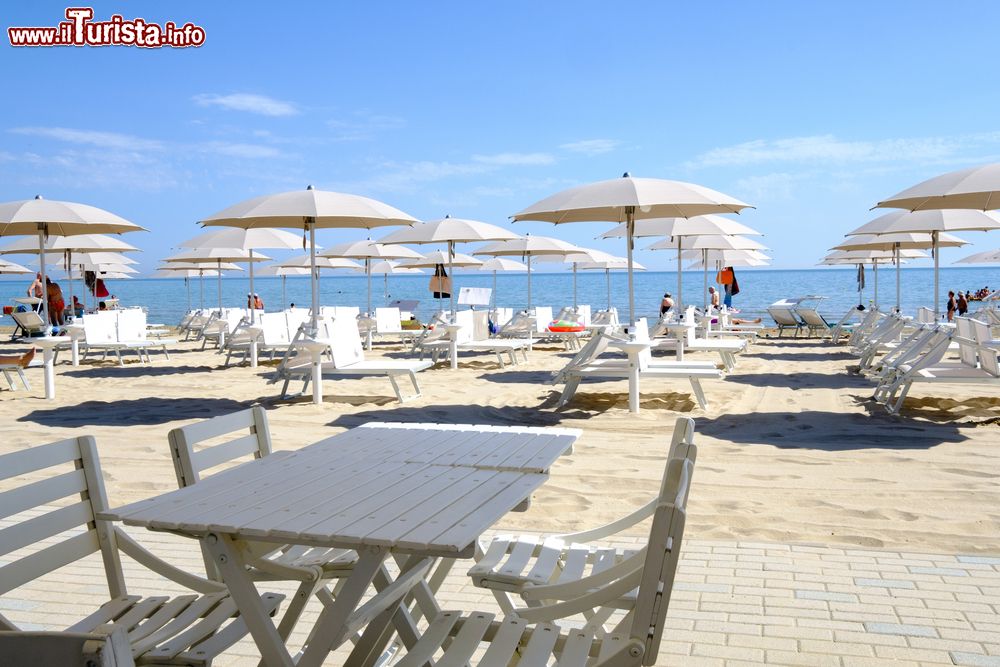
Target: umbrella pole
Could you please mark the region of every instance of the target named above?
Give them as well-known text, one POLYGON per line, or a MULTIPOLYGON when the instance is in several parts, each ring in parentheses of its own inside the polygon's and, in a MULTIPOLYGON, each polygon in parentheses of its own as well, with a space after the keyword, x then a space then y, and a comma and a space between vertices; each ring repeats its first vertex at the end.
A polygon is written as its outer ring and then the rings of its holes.
POLYGON ((935 321, 937 320, 939 312, 939 305, 938 301, 939 295, 939 262, 938 231, 932 231, 932 249, 934 260, 934 307, 935 321))
MULTIPOLYGON (((318 273, 316 265, 315 246, 315 217, 308 217, 306 220, 306 225, 309 231, 310 239, 311 294, 311 324, 313 336, 317 335, 319 308, 318 283, 318 273)), ((318 404, 321 402, 322 393, 319 394, 319 400, 316 399, 317 388, 314 385, 314 402, 318 404)))
POLYGON ((384 304, 387 308, 389 303, 388 282, 388 271, 384 275, 384 283, 383 296, 384 304))
POLYGON ((73 305, 74 289, 72 259, 72 249, 66 251, 66 255, 65 259, 67 267, 70 290, 70 308, 72 316, 75 318, 75 309, 73 305))
POLYGON ((607 307, 610 314, 611 308, 611 292, 610 269, 606 269, 606 275, 607 297, 607 307))
POLYGON ((251 293, 250 308, 250 320, 252 325, 255 321, 255 305, 256 299, 253 298, 254 290, 254 274, 253 249, 249 249, 249 288, 251 293))
POLYGON ((878 260, 876 259, 873 263, 874 285, 874 298, 873 302, 876 309, 878 308, 878 300, 879 302, 878 294, 878 260))
POLYGON ((630 329, 634 329, 635 316, 634 309, 634 289, 633 266, 633 239, 635 224, 634 216, 635 208, 630 206, 626 208, 626 217, 627 231, 626 235, 627 247, 627 260, 629 303, 629 323, 630 329))
POLYGON ((451 322, 455 324, 455 310, 454 287, 454 270, 453 266, 454 242, 449 240, 448 243, 448 252, 449 274, 453 283, 449 293, 450 298, 451 322))
POLYGON ((282 311, 287 307, 286 292, 286 276, 282 274, 282 311))
POLYGON ((703 248, 703 256, 702 260, 703 266, 703 309, 707 314, 708 308, 707 293, 708 285, 707 276, 708 272, 707 267, 707 262, 708 250, 703 248))
POLYGON ((218 303, 219 312, 220 318, 222 313, 222 294, 221 271, 221 259, 217 259, 217 281, 218 303))
POLYGON ((371 258, 367 256, 365 263, 367 278, 367 312, 366 314, 369 319, 366 323, 366 350, 372 350, 373 340, 373 335, 371 323, 371 319, 373 314, 371 292, 372 288, 371 283, 371 258))
POLYGON ((532 308, 532 304, 531 275, 531 259, 532 255, 529 253, 527 256, 527 278, 528 280, 527 285, 528 289, 527 300, 527 309, 530 316, 532 308))
POLYGON ((577 291, 577 263, 574 261, 572 265, 573 269, 573 300, 574 310, 576 310, 578 306, 577 291))
POLYGON ((187 311, 190 312, 191 310, 191 297, 190 284, 189 277, 185 276, 184 280, 186 288, 187 296, 187 311))
POLYGON ((47 328, 50 324, 50 317, 48 303, 48 291, 46 281, 46 266, 44 250, 45 223, 38 223, 37 227, 38 233, 40 270, 41 276, 43 296, 42 297, 42 307, 44 315, 44 326, 47 328))
POLYGON ((679 314, 682 308, 682 278, 681 237, 677 237, 677 291, 678 295, 676 303, 675 312, 679 314))
POLYGON ((199 269, 199 281, 200 303, 200 309, 204 311, 204 292, 203 269, 199 269))
POLYGON ((899 244, 898 241, 893 249, 893 252, 896 256, 896 312, 898 313, 902 312, 899 306, 899 244))
POLYGON ((497 271, 493 271, 493 292, 492 297, 493 305, 492 310, 496 311, 497 299, 496 295, 497 287, 497 271))

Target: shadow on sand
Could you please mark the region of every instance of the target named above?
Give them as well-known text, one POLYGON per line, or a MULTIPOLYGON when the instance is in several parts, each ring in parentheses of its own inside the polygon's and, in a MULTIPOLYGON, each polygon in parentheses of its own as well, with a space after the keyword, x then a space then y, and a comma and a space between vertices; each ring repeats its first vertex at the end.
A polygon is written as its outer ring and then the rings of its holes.
POLYGON ((777 360, 799 362, 814 362, 857 360, 857 357, 844 351, 816 352, 759 352, 754 350, 744 353, 747 358, 756 358, 764 360, 777 360))
POLYGON ((849 414, 819 411, 738 414, 727 414, 712 418, 696 418, 697 432, 721 440, 745 444, 761 444, 790 449, 814 449, 826 451, 846 451, 864 449, 926 449, 948 442, 961 442, 967 439, 955 424, 910 423, 887 414, 883 411, 866 414, 849 414))
POLYGON ((210 372, 223 369, 209 366, 179 366, 157 365, 128 365, 120 368, 116 363, 112 365, 106 365, 80 368, 64 371, 59 374, 69 377, 94 378, 114 377, 118 378, 141 377, 145 378, 152 377, 210 372))
POLYGON ((42 410, 35 410, 18 419, 19 422, 32 422, 49 426, 63 427, 156 425, 183 419, 204 419, 230 413, 250 407, 251 402, 245 403, 225 398, 168 398, 149 397, 139 399, 110 402, 88 401, 75 405, 42 410))
POLYGON ((726 376, 725 381, 740 384, 750 385, 756 387, 782 387, 794 389, 805 388, 839 389, 848 390, 855 389, 866 395, 870 395, 874 389, 874 385, 861 376, 848 374, 846 371, 834 374, 794 371, 783 373, 741 373, 738 365, 734 372, 726 376))

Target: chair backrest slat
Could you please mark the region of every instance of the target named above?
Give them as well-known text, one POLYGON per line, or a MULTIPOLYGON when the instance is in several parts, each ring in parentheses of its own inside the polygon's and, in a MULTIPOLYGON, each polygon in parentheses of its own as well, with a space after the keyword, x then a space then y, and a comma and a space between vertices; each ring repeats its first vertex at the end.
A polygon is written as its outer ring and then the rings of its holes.
POLYGON ((271 445, 266 413, 262 407, 256 406, 250 409, 209 419, 193 424, 171 430, 168 435, 172 458, 179 487, 189 486, 199 481, 205 471, 246 456, 258 459, 271 453, 271 445), (233 434, 238 431, 248 432, 215 445, 203 447, 196 451, 196 446, 206 441, 233 434))
POLYGON ((365 359, 360 335, 358 331, 356 319, 338 316, 332 319, 330 339, 333 363, 335 368, 344 368, 361 362, 365 359))
POLYGON ((380 333, 396 333, 402 331, 401 322, 401 316, 399 308, 391 307, 375 308, 376 331, 380 333))
POLYGON ((37 508, 45 513, 22 521, 6 529, 0 539, 5 545, 6 553, 15 549, 25 550, 37 545, 46 545, 10 563, 0 565, 0 595, 8 591, 98 551, 102 554, 109 591, 113 598, 126 594, 123 575, 113 526, 96 518, 108 505, 94 439, 89 435, 0 456, 1 481, 9 480, 26 473, 56 468, 43 479, 16 485, 0 494, 0 507, 10 516, 37 508), (83 530, 66 538, 61 535, 78 527, 83 530), (56 466, 67 468, 71 465, 72 469, 62 473, 56 466), (54 505, 71 497, 73 502, 54 505), (59 536, 50 544, 48 539, 59 536))

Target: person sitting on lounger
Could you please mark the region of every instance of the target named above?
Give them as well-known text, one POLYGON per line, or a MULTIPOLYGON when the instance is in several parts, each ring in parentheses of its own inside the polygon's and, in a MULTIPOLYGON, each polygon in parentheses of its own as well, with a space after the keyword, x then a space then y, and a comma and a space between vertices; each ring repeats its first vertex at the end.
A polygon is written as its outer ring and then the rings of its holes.
POLYGON ((660 306, 660 313, 661 317, 668 312, 673 308, 675 304, 670 293, 665 293, 660 306))

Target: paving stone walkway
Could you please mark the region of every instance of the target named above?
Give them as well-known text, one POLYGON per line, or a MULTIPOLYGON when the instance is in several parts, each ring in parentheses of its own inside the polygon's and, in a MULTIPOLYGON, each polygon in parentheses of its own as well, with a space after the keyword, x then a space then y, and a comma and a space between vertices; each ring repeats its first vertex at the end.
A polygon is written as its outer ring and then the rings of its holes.
MULTIPOLYGON (((960 665, 1000 667, 1000 557, 934 554, 771 543, 686 540, 657 665, 831 665, 853 667, 872 665, 960 665)), ((83 610, 106 598, 99 560, 92 558, 62 570, 59 576, 24 587, 0 598, 0 612, 27 628, 52 629, 71 624, 83 610)), ((438 597, 444 608, 497 610, 492 594, 469 585, 461 562, 444 583, 438 597)), ((194 571, 201 571, 201 555, 190 540, 169 535, 131 532, 166 559, 194 571)), ((216 661, 216 667, 256 665, 254 645, 247 640, 216 661)), ((131 592, 165 592, 163 584, 126 561, 131 592)), ((313 602, 300 623, 291 643, 301 643, 317 612, 313 602)), ((289 593, 292 589, 275 583, 266 589, 289 593)), ((333 654, 326 664, 341 664, 343 655, 333 654)))

